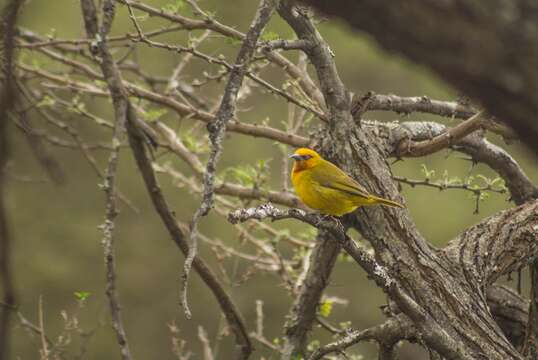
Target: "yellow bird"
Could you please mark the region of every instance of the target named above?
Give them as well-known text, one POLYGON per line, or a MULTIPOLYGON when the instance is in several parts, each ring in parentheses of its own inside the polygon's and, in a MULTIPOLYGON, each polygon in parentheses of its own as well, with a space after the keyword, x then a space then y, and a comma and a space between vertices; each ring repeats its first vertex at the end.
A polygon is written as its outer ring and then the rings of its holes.
POLYGON ((380 204, 395 207, 403 208, 404 206, 397 202, 375 196, 370 194, 356 181, 335 165, 324 159, 315 151, 307 148, 299 148, 290 157, 295 161, 292 172, 291 177, 292 182, 298 196, 307 206, 328 215, 341 216, 353 211, 361 206, 380 204))

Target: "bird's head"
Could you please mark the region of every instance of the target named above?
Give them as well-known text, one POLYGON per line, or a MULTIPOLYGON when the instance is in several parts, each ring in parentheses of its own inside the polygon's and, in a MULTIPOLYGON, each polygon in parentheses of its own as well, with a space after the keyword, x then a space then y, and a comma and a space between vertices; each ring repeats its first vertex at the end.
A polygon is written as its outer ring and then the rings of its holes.
POLYGON ((320 155, 312 149, 306 148, 299 148, 290 156, 295 162, 293 170, 295 172, 304 170, 312 168, 316 166, 322 159, 320 155))

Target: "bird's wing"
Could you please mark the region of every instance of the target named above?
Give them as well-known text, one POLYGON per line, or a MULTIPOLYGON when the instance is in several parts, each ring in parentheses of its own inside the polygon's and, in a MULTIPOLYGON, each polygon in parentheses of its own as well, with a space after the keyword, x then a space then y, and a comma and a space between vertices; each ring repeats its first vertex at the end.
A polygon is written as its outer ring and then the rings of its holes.
POLYGON ((323 171, 312 172, 312 180, 318 182, 321 186, 340 191, 356 196, 362 197, 366 199, 371 196, 366 189, 335 165, 329 162, 325 162, 323 171))

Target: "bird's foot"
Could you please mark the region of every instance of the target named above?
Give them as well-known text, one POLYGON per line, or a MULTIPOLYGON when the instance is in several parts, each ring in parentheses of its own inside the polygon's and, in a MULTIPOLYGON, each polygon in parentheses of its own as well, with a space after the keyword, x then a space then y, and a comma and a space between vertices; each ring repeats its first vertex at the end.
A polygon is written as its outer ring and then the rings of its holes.
POLYGON ((339 218, 335 216, 327 214, 324 214, 320 213, 319 219, 316 225, 317 226, 318 226, 323 222, 340 223, 339 218))

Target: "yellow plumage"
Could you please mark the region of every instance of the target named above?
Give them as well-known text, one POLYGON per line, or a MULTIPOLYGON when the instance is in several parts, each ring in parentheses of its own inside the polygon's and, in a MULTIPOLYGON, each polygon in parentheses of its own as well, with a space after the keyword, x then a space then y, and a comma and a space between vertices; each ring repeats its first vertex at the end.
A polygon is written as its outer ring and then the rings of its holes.
POLYGON ((300 148, 291 156, 295 161, 291 175, 291 179, 298 196, 308 207, 329 215, 340 216, 353 211, 361 206, 380 204, 390 206, 403 208, 404 206, 396 202, 369 194, 361 185, 339 168, 330 162, 325 160, 313 150, 305 148, 300 148))

